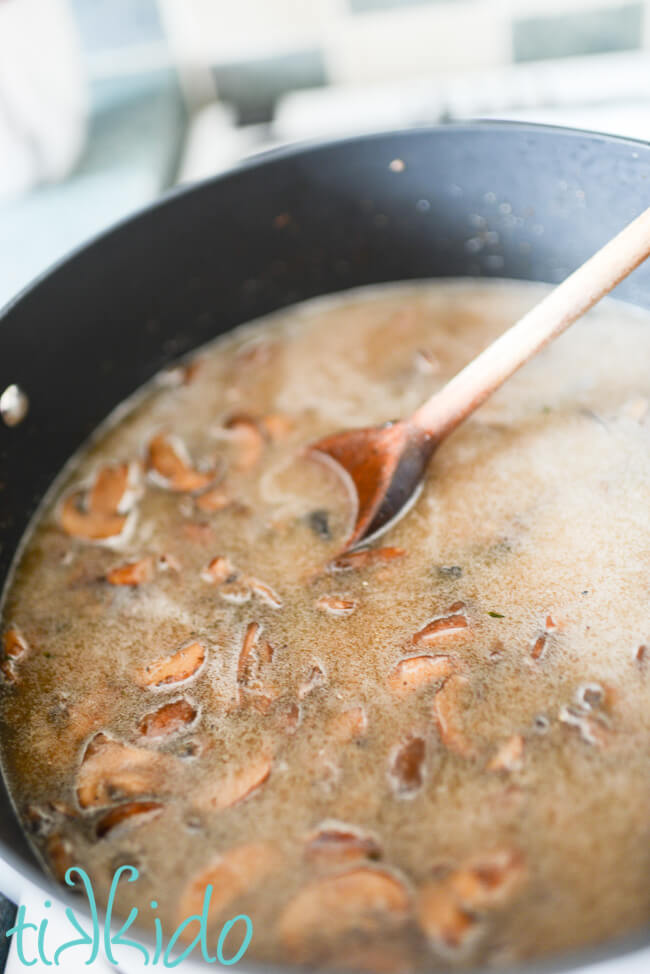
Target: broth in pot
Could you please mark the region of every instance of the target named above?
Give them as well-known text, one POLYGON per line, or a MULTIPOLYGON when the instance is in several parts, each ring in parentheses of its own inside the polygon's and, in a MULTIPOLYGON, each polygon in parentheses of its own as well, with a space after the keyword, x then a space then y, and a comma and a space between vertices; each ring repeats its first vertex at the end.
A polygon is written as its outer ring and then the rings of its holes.
POLYGON ((138 881, 119 886, 116 910, 123 916, 136 905, 144 927, 153 925, 151 900, 167 934, 204 906, 205 889, 211 884, 208 929, 213 939, 229 918, 246 913, 254 925, 247 957, 262 961, 399 972, 461 963, 500 965, 599 942, 641 927, 650 919, 650 542, 647 513, 650 506, 650 314, 608 300, 518 373, 438 449, 415 507, 371 547, 341 555, 354 515, 349 492, 335 470, 308 457, 304 447, 325 434, 407 415, 541 297, 543 286, 471 279, 382 286, 306 303, 225 335, 158 377, 120 408, 65 470, 32 525, 4 599, 1 710, 3 770, 19 816, 42 862, 61 882, 70 866, 84 867, 103 906, 119 865, 137 867, 138 881))

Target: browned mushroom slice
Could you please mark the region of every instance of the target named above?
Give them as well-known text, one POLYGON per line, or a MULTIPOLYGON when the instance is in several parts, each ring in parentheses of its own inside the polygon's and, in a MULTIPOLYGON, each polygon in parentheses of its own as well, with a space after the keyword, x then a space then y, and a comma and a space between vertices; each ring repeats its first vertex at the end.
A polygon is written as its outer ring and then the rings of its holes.
POLYGON ((211 783, 199 797, 197 803, 198 808, 208 810, 223 810, 244 801, 261 787, 269 777, 272 769, 273 759, 270 749, 262 749, 259 753, 250 758, 247 764, 237 769, 230 768, 224 777, 215 782, 211 783))
POLYGON ((307 679, 301 684, 298 690, 298 696, 300 701, 316 689, 323 686, 326 682, 326 675, 322 666, 318 664, 314 664, 307 679))
POLYGON ((252 890, 281 865, 281 860, 277 852, 269 842, 260 841, 234 847, 220 856, 194 878, 187 886, 181 897, 179 908, 179 922, 190 916, 202 913, 207 886, 212 886, 209 912, 210 920, 217 916, 231 903, 240 896, 252 890))
POLYGON ((357 602, 353 600, 331 595, 324 595, 316 601, 316 608, 321 611, 336 617, 343 617, 351 615, 357 607, 357 602))
POLYGON ((381 856, 381 847, 374 836, 350 825, 332 820, 328 820, 322 823, 307 839, 305 845, 305 856, 310 861, 327 867, 344 865, 356 860, 378 860, 381 856))
POLYGON ((183 443, 177 437, 161 433, 153 437, 147 448, 146 467, 150 476, 157 485, 174 492, 191 493, 207 488, 215 479, 214 472, 210 473, 200 471, 194 468, 183 443))
POLYGON ((319 944, 330 945, 336 940, 350 934, 374 936, 391 929, 396 930, 408 921, 410 906, 409 895, 403 882, 389 871, 367 866, 360 866, 344 873, 322 877, 303 887, 284 909, 279 922, 280 938, 295 960, 306 960, 319 944))
POLYGON ((256 622, 251 622, 247 627, 244 637, 238 661, 238 665, 237 676, 238 682, 245 682, 249 679, 251 670, 254 651, 261 628, 260 624, 256 622))
POLYGON ((222 556, 218 556, 213 558, 201 574, 201 578, 205 581, 211 584, 221 584, 231 577, 235 576, 238 574, 228 557, 222 556))
POLYGON ((4 635, 3 644, 4 654, 6 658, 16 661, 26 654, 29 648, 26 640, 17 628, 9 628, 4 635))
POLYGON ((388 680, 388 686, 392 693, 399 697, 404 697, 413 692, 449 677, 458 665, 451 657, 443 655, 434 656, 428 655, 404 658, 396 665, 389 675, 388 680))
POLYGON ((227 419, 223 426, 234 434, 238 448, 237 469, 245 472, 251 470, 260 460, 264 445, 264 437, 257 422, 249 416, 242 414, 233 416, 227 419))
POLYGON ((400 798, 411 799, 421 790, 424 783, 425 771, 426 747, 425 740, 419 736, 413 734, 395 748, 389 759, 388 778, 394 793, 400 798))
POLYGON ((164 808, 163 804, 153 801, 142 801, 123 804, 106 813, 98 822, 96 828, 96 834, 99 839, 103 838, 123 825, 136 826, 149 821, 161 814, 164 808))
POLYGON ((75 538, 90 541, 105 541, 120 536, 125 529, 128 522, 128 515, 135 501, 135 466, 127 464, 106 465, 98 471, 92 484, 88 490, 75 490, 63 500, 60 513, 60 521, 65 532, 75 538))
POLYGON ((217 488, 213 488, 201 493, 195 500, 196 507, 201 511, 205 513, 215 513, 225 509, 232 503, 231 499, 223 489, 217 488))
POLYGON ((258 596, 266 603, 272 607, 277 609, 281 608, 283 604, 282 600, 271 587, 257 579, 250 576, 246 578, 246 582, 252 592, 258 596))
POLYGON ((84 507, 85 496, 84 492, 76 492, 63 499, 60 518, 62 527, 67 534, 76 538, 91 541, 98 541, 107 540, 121 535, 127 524, 127 516, 117 515, 102 515, 93 513, 84 507))
POLYGON ((205 662, 206 654, 204 646, 198 642, 193 642, 179 650, 173 655, 161 658, 138 670, 135 677, 137 684, 142 687, 157 687, 181 683, 195 676, 205 662))
POLYGON ((375 549, 369 549, 342 555, 333 560, 328 567, 331 572, 338 572, 356 570, 380 564, 384 564, 406 556, 406 550, 395 547, 384 547, 375 549))
POLYGON ((345 743, 353 739, 364 735, 367 728, 367 719, 365 711, 362 707, 354 707, 332 717, 327 725, 327 733, 329 738, 335 742, 341 744, 345 743))
POLYGON ((273 702, 279 696, 279 689, 266 678, 264 674, 265 665, 271 662, 273 657, 273 647, 265 640, 260 640, 261 627, 257 622, 253 622, 248 625, 245 633, 238 661, 237 682, 240 695, 240 703, 244 700, 250 703, 262 713, 267 713, 273 702))
POLYGON ((475 943, 482 931, 482 926, 476 914, 461 905, 454 895, 448 884, 435 882, 424 885, 420 890, 417 902, 417 916, 420 927, 434 949, 444 954, 451 955, 467 952, 475 943))
POLYGON ((454 634, 461 630, 468 628, 469 624, 467 617, 463 612, 459 611, 462 607, 462 603, 458 603, 451 607, 450 614, 443 617, 436 618, 430 622, 413 636, 413 643, 416 644, 422 643, 427 644, 434 642, 443 637, 449 636, 454 634))
POLYGON ((513 735, 499 748, 494 756, 489 762, 487 766, 487 770, 509 772, 518 770, 522 767, 524 750, 524 738, 520 735, 513 735))
POLYGON ((97 473, 93 483, 89 490, 87 505, 90 512, 100 515, 126 514, 133 504, 136 475, 135 465, 123 463, 121 464, 104 466, 97 473))
POLYGON ((185 699, 180 699, 164 705, 154 712, 146 715, 141 721, 139 727, 141 733, 144 737, 151 738, 167 737, 184 730, 191 726, 197 717, 197 708, 189 701, 185 699))
POLYGON ((84 755, 77 779, 77 799, 82 808, 99 808, 111 804, 118 799, 168 791, 171 783, 170 775, 176 764, 171 757, 146 749, 134 747, 98 734, 89 744, 84 755))
POLYGON ((4 658, 0 664, 0 671, 3 675, 6 681, 11 684, 16 684, 20 683, 17 665, 21 658, 27 653, 28 645, 21 633, 16 628, 11 628, 6 631, 3 640, 3 654, 4 658))
POLYGON ((545 633, 541 633, 536 639, 531 651, 531 655, 532 659, 537 660, 541 658, 544 654, 546 646, 547 636, 545 633))
POLYGON ((153 562, 151 558, 147 557, 136 561, 123 564, 112 569, 106 574, 106 581, 113 586, 131 586, 135 587, 151 580, 153 576, 153 562))
POLYGON ((464 757, 471 757, 474 751, 474 747, 467 737, 464 728, 462 715, 464 710, 462 699, 463 692, 468 684, 467 679, 458 673, 449 677, 435 694, 433 700, 433 714, 442 740, 448 750, 464 757))
POLYGON ((452 873, 447 880, 448 886, 461 904, 472 910, 483 911, 500 906, 509 901, 524 881, 526 874, 524 859, 519 850, 507 849, 498 849, 471 860, 452 873))
POLYGON ((66 874, 68 870, 76 865, 73 855, 73 847, 69 840, 59 834, 52 834, 48 839, 46 843, 45 850, 46 856, 53 874, 59 882, 64 883, 66 874))

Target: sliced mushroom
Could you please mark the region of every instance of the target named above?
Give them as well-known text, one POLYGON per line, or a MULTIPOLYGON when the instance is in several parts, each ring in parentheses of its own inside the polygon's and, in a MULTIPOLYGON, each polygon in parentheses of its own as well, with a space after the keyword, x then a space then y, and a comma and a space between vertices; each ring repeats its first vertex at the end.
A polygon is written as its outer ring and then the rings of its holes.
POLYGON ((21 659, 25 656, 29 648, 27 642, 19 631, 15 628, 11 628, 4 634, 3 645, 3 658, 0 664, 0 671, 7 683, 15 685, 20 682, 17 665, 21 659))
POLYGON ((388 775, 389 782, 397 798, 412 799, 421 789, 424 783, 425 774, 426 744, 423 737, 416 735, 412 735, 394 748, 389 758, 388 775))
POLYGON ((282 608, 283 602, 276 592, 268 585, 256 578, 250 576, 245 579, 247 584, 253 593, 258 596, 267 604, 276 609, 282 608))
POLYGON ((240 471, 247 472, 257 465, 261 457, 264 446, 264 437, 257 422, 247 415, 239 414, 228 418, 224 424, 225 428, 233 433, 236 439, 238 447, 238 455, 236 466, 240 471))
POLYGON ((116 539, 122 535, 128 525, 129 515, 137 497, 137 469, 134 464, 105 465, 97 473, 89 489, 73 491, 64 498, 60 511, 60 520, 63 530, 71 536, 81 540, 98 542, 116 539))
POLYGON ((181 922, 191 916, 202 913, 207 886, 211 886, 209 915, 211 920, 222 912, 231 903, 240 896, 252 890, 281 865, 282 861, 274 847, 268 842, 260 841, 234 847, 221 855, 206 868, 201 870, 187 886, 181 897, 179 908, 179 921, 181 922))
POLYGON ((48 839, 45 846, 45 853, 51 869, 55 877, 59 882, 64 883, 67 871, 75 865, 75 861, 73 855, 73 848, 71 842, 66 838, 58 834, 52 834, 48 839))
POLYGON ((112 569, 106 574, 106 581, 113 586, 130 586, 135 587, 150 581, 153 577, 153 561, 149 556, 136 561, 123 564, 112 569))
POLYGON ((321 611, 336 617, 343 617, 351 615, 357 607, 357 602, 354 600, 332 595, 324 595, 316 601, 316 608, 321 611))
POLYGON ((524 740, 522 736, 518 734, 508 739, 497 751, 493 758, 489 762, 486 769, 490 771, 509 772, 520 770, 523 764, 524 744, 524 740))
POLYGON ((148 822, 160 815, 164 808, 161 803, 152 801, 142 801, 138 802, 131 802, 120 805, 106 813, 99 821, 96 826, 96 832, 97 838, 103 838, 112 833, 117 829, 126 825, 135 826, 148 822))
POLYGON ((464 729, 462 695, 468 683, 467 679, 461 674, 453 674, 444 682, 442 686, 435 694, 433 700, 433 713, 441 738, 447 749, 463 757, 471 757, 474 752, 474 747, 467 737, 464 729))
POLYGON ((447 884, 434 882, 421 887, 417 901, 417 917, 420 927, 434 949, 442 954, 451 956, 468 952, 476 942, 482 931, 482 925, 477 915, 460 904, 447 884))
POLYGON ((18 660, 26 654, 29 648, 27 641, 18 629, 12 627, 5 632, 3 642, 4 654, 6 658, 14 661, 18 660))
POLYGON ((344 873, 322 877, 303 887, 284 909, 279 922, 280 938, 295 960, 307 960, 320 945, 328 946, 346 935, 359 935, 374 936, 385 932, 387 928, 395 930, 407 922, 410 908, 409 894, 403 882, 387 870, 365 866, 360 866, 344 873))
POLYGON ((253 594, 258 596, 267 604, 277 609, 281 608, 283 604, 281 599, 271 586, 252 576, 246 576, 234 566, 228 557, 219 556, 213 558, 201 575, 202 579, 210 584, 219 585, 219 595, 226 600, 239 604, 247 603, 253 594))
POLYGON ((526 874, 524 858, 518 850, 510 849, 500 849, 479 856, 470 860, 452 873, 448 879, 448 885, 461 904, 475 911, 483 911, 498 907, 509 901, 524 881, 526 874))
POLYGON ((263 785, 271 774, 273 759, 270 749, 262 749, 259 753, 251 757, 247 764, 237 769, 230 767, 224 777, 208 786, 197 801, 197 808, 208 810, 223 810, 233 806, 247 799, 263 785))
POLYGON ((369 549, 342 555, 333 560, 328 567, 331 572, 339 572, 350 571, 387 563, 405 556, 406 550, 395 547, 385 547, 374 549, 369 549))
POLYGON ((413 643, 418 644, 422 643, 426 645, 436 641, 441 638, 455 634, 460 630, 468 628, 469 624, 468 618, 463 612, 459 611, 463 607, 463 603, 456 603, 450 610, 450 614, 443 617, 439 617, 431 621, 413 636, 413 643))
POLYGON ((266 673, 267 666, 273 659, 273 648, 269 642, 259 639, 262 629, 258 622, 251 622, 246 629, 238 661, 237 676, 237 681, 240 703, 249 703, 262 713, 267 713, 275 699, 279 696, 280 690, 269 679, 266 673))
POLYGON ((229 558, 224 556, 218 556, 213 558, 201 574, 201 578, 208 583, 220 585, 232 577, 236 577, 237 573, 229 558))
POLYGON ((451 656, 441 655, 436 656, 425 655, 401 659, 388 676, 388 687, 395 696, 404 697, 422 688, 445 679, 450 676, 458 665, 451 656))
POLYGON ((150 750, 131 746, 109 738, 103 734, 97 734, 89 744, 84 755, 77 779, 77 799, 82 808, 98 808, 109 805, 119 799, 136 797, 147 794, 168 792, 171 786, 171 773, 176 764, 169 755, 163 755, 150 750))
POLYGON ((146 715, 139 724, 139 729, 142 735, 147 738, 156 738, 167 737, 187 729, 195 722, 198 712, 196 707, 188 700, 182 698, 164 705, 154 712, 146 715))
POLYGON ((381 848, 376 837, 353 826, 333 820, 327 820, 308 836, 305 843, 305 857, 311 862, 328 867, 345 865, 358 860, 378 860, 381 856, 381 848))
POLYGON ((200 642, 193 642, 179 650, 173 655, 161 658, 138 670, 135 677, 137 684, 142 687, 157 687, 177 684, 188 680, 196 675, 204 664, 206 657, 206 650, 200 642))
POLYGON ((193 493, 205 489, 215 480, 215 473, 202 472, 193 466, 185 446, 178 437, 159 432, 147 445, 146 468, 150 478, 156 485, 170 491, 182 493, 193 493))
POLYGON ((531 651, 531 658, 535 660, 539 659, 544 655, 546 647, 547 637, 546 633, 542 633, 536 638, 531 651))
POLYGON ((138 469, 136 464, 123 463, 115 465, 107 465, 99 469, 88 492, 87 504, 88 510, 95 514, 102 515, 125 514, 131 509, 137 497, 138 491, 138 469))

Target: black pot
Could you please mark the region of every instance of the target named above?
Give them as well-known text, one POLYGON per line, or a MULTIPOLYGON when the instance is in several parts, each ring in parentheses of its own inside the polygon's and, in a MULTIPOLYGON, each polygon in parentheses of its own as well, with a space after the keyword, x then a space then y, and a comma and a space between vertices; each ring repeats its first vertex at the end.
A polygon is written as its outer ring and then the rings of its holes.
MULTIPOLYGON (((30 398, 28 418, 12 429, 0 424, 0 587, 4 583, 25 528, 59 469, 111 409, 172 359, 243 322, 313 296, 373 283, 443 276, 481 275, 558 282, 650 203, 650 146, 629 140, 553 128, 504 123, 481 123, 378 135, 283 151, 258 158, 219 178, 173 194, 89 244, 27 290, 0 315, 0 391, 17 382, 30 398)), ((0 788, 0 853, 13 877, 22 876, 62 898, 42 872, 24 839, 3 784, 0 788)), ((650 943, 650 935, 561 961, 562 969, 599 959, 619 958, 650 943)), ((616 295, 650 309, 650 262, 621 285, 616 295)))

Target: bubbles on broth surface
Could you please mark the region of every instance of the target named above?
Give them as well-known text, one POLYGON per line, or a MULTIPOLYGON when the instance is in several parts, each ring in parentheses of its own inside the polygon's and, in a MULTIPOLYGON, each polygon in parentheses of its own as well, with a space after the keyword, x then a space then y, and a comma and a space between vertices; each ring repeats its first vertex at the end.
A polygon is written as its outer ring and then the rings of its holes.
MULTIPOLYGON (((76 459, 37 518, 4 603, 1 701, 3 770, 25 828, 43 861, 59 880, 73 862, 86 867, 104 904, 116 862, 138 865, 142 879, 120 891, 120 912, 155 898, 166 931, 195 909, 208 882, 218 891, 210 911, 210 930, 241 911, 253 917, 255 932, 248 955, 261 960, 398 971, 515 960, 601 941, 648 923, 650 752, 646 615, 650 553, 643 529, 650 496, 650 429, 646 367, 650 344, 647 314, 606 302, 518 374, 438 449, 415 508, 372 548, 341 555, 353 512, 336 473, 304 459, 304 446, 338 429, 407 415, 537 300, 543 289, 521 284, 464 280, 373 288, 312 302, 226 335, 141 392, 76 459)), ((486 230, 481 248, 498 244, 486 230)))

